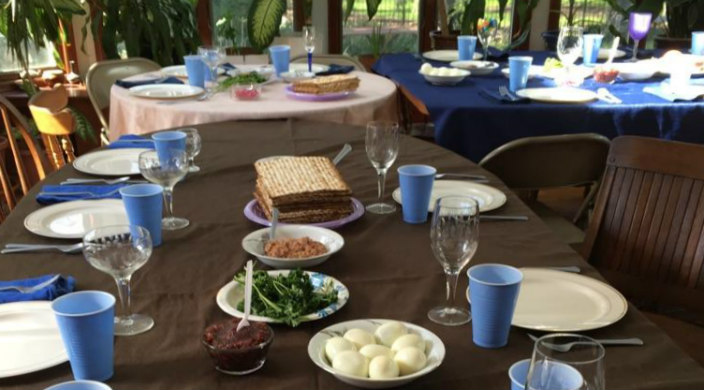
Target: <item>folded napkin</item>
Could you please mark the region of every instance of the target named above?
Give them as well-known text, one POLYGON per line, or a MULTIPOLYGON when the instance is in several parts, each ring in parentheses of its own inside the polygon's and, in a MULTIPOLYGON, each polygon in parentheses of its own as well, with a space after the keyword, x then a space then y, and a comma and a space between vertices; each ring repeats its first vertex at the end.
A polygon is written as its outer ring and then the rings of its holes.
POLYGON ((148 139, 138 135, 130 134, 120 136, 117 140, 111 142, 106 148, 112 149, 125 148, 139 148, 154 149, 154 144, 153 140, 148 139))
POLYGON ((143 80, 128 81, 126 80, 116 80, 115 84, 123 88, 129 89, 133 87, 145 85, 160 84, 183 84, 183 81, 182 81, 176 77, 169 77, 165 78, 159 78, 143 80))
MULTIPOLYGON (((4 290, 0 290, 0 304, 4 303, 25 301, 46 300, 52 300, 60 296, 74 291, 75 283, 75 279, 71 276, 64 277, 60 275, 57 280, 43 288, 30 293, 22 293, 14 289, 4 290)), ((57 276, 53 274, 51 275, 46 275, 34 278, 23 279, 10 281, 0 281, 0 288, 8 286, 25 286, 29 287, 36 286, 57 276)))
POLYGON ((220 64, 219 67, 227 71, 231 70, 236 69, 236 66, 228 62, 226 63, 220 64))
POLYGON ((693 101, 704 95, 704 86, 698 85, 689 85, 685 88, 674 90, 667 81, 665 81, 656 86, 647 86, 643 88, 643 92, 654 95, 671 102, 680 101, 693 101))
POLYGON ((345 66, 347 65, 329 64, 329 69, 325 71, 317 72, 316 75, 320 76, 340 74, 345 74, 349 73, 355 69, 355 67, 351 65, 345 66))
POLYGON ((516 96, 519 100, 513 100, 507 97, 502 96, 498 91, 493 91, 486 88, 481 88, 478 93, 482 96, 491 100, 497 101, 501 103, 511 104, 515 104, 526 103, 530 101, 529 99, 516 96))
POLYGON ((119 189, 130 184, 124 183, 123 184, 107 185, 46 185, 42 186, 40 191, 36 197, 36 201, 41 204, 51 204, 70 201, 81 200, 108 199, 121 199, 119 189))

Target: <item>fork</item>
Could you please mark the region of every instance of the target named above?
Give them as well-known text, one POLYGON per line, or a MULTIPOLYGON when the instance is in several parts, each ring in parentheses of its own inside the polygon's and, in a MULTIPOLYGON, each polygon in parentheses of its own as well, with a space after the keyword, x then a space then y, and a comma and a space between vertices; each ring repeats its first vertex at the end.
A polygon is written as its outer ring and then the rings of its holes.
POLYGON ((483 175, 466 174, 456 173, 440 173, 435 175, 435 179, 452 178, 458 178, 470 180, 487 180, 487 177, 483 175))
POLYGON ((24 294, 35 292, 40 290, 52 284, 59 279, 60 275, 58 274, 46 281, 34 286, 10 286, 0 287, 0 291, 11 290, 16 290, 21 293, 26 293, 24 294))
POLYGON ((89 183, 104 183, 110 185, 122 183, 130 181, 130 176, 124 176, 114 179, 96 179, 74 178, 68 178, 64 181, 59 184, 63 185, 69 185, 89 183))
POLYGON ((104 193, 96 193, 88 191, 66 192, 41 192, 36 196, 69 196, 88 195, 93 198, 97 198, 108 197, 118 192, 119 192, 120 188, 104 193))
POLYGON ((215 94, 206 92, 200 96, 194 99, 179 99, 163 101, 158 102, 157 104, 164 105, 171 105, 195 101, 203 101, 207 100, 215 94))
MULTIPOLYGON (((603 345, 622 345, 641 346, 645 343, 639 338, 626 338, 624 339, 596 339, 594 340, 603 345)), ((571 350, 575 345, 582 344, 590 344, 587 342, 571 342, 563 344, 557 344, 542 342, 542 345, 559 352, 567 352, 571 350)), ((531 340, 535 341, 539 340, 537 336, 530 334, 528 334, 531 340)))
POLYGON ((14 253, 27 252, 50 250, 54 249, 67 254, 80 252, 83 248, 83 243, 79 243, 71 245, 52 245, 30 244, 17 244, 9 243, 11 244, 6 244, 5 248, 0 252, 2 254, 14 253))
POLYGON ((502 85, 500 86, 499 87, 499 92, 501 96, 507 98, 512 101, 516 101, 519 99, 516 97, 511 93, 510 92, 506 86, 502 85))

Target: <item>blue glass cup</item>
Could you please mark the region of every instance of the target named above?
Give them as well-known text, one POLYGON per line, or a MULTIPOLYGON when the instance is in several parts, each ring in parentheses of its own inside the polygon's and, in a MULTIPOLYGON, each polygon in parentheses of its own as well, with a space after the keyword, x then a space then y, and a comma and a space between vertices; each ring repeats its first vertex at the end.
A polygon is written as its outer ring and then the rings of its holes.
MULTIPOLYGON (((580 372, 572 366, 564 363, 552 361, 547 361, 542 364, 535 366, 533 377, 541 378, 540 388, 559 390, 575 390, 582 389, 584 381, 580 372)), ((524 359, 513 364, 509 370, 509 375, 511 382, 511 390, 524 390, 530 367, 531 359, 524 359)))
POLYGON ((526 88, 526 87, 533 58, 529 56, 511 56, 509 59, 509 89, 513 92, 526 88))
POLYGON ((481 264, 469 268, 467 272, 469 279, 469 292, 471 304, 472 322, 472 337, 475 344, 484 348, 499 348, 505 346, 508 342, 509 332, 523 274, 517 268, 501 264, 481 264))
POLYGON ((184 59, 188 80, 189 85, 204 88, 205 82, 205 75, 210 73, 207 70, 207 66, 202 60, 201 56, 197 55, 185 55, 184 59))
POLYGON ((691 54, 696 55, 704 55, 704 31, 698 31, 696 32, 692 32, 691 45, 691 54))
POLYGON ((269 47, 269 51, 272 63, 275 69, 277 76, 284 72, 289 72, 290 52, 290 45, 276 45, 269 47))
POLYGON ((112 390, 111 387, 101 382, 88 380, 79 380, 75 381, 69 381, 53 385, 43 390, 112 390))
POLYGON ((113 358, 114 354, 114 313, 115 297, 105 292, 99 291, 81 291, 68 294, 58 298, 52 302, 51 306, 56 318, 61 336, 67 352, 74 378, 78 380, 88 380, 103 381, 112 377, 114 370, 113 358))
POLYGON ((398 168, 399 179, 400 183, 403 220, 407 223, 416 224, 425 223, 428 217, 430 200, 436 173, 436 168, 426 165, 405 165, 398 168))
POLYGON ((603 38, 603 35, 599 34, 583 34, 583 64, 587 66, 594 66, 597 62, 600 49, 603 38))
POLYGON ((142 226, 148 230, 152 239, 153 246, 156 247, 160 245, 162 241, 162 224, 163 202, 163 188, 155 184, 138 184, 124 187, 119 190, 126 210, 129 222, 131 226, 142 226))
POLYGON ((186 142, 187 134, 180 131, 166 131, 153 134, 152 137, 159 160, 165 162, 170 160, 173 156, 173 150, 186 151, 186 142))
POLYGON ((513 364, 509 369, 508 374, 511 381, 511 390, 524 390, 527 377, 530 366, 531 359, 524 359, 513 364))
POLYGON ((457 37, 458 53, 458 57, 460 61, 473 60, 474 53, 476 48, 477 37, 475 36, 462 35, 457 37))

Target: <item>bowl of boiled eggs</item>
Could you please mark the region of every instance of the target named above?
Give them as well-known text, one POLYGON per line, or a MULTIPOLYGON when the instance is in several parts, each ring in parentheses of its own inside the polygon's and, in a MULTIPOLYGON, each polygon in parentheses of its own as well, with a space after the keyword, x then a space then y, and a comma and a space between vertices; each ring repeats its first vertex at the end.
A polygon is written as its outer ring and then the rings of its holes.
POLYGON ((428 82, 434 85, 441 86, 452 86, 459 83, 472 73, 468 70, 446 67, 434 67, 428 63, 424 63, 418 72, 423 75, 428 82))
POLYGON ((363 319, 343 322, 327 327, 312 337, 308 345, 308 355, 315 364, 341 381, 358 387, 377 389, 401 386, 429 373, 436 369, 443 361, 445 354, 444 344, 435 334, 424 328, 410 323, 383 319, 363 319))

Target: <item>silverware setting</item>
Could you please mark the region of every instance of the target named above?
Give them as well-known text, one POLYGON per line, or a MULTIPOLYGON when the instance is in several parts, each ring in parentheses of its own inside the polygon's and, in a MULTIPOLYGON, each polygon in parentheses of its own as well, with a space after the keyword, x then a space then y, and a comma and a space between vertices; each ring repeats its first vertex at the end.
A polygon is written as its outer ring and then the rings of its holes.
POLYGON ((95 179, 73 178, 68 178, 64 181, 59 184, 62 185, 76 185, 80 184, 101 183, 111 185, 123 183, 146 183, 146 180, 131 180, 131 176, 124 176, 114 179, 95 179))
MULTIPOLYGON (((621 339, 595 339, 599 344, 606 346, 640 346, 644 345, 643 339, 638 338, 625 338, 621 339)), ((546 347, 554 350, 560 352, 567 352, 571 350, 575 345, 584 344, 589 344, 586 342, 571 342, 563 344, 559 344, 549 343, 544 342, 541 344, 546 347)), ((528 335, 531 340, 536 341, 539 339, 538 337, 529 333, 528 335)))
POLYGON ((49 191, 41 192, 36 196, 79 196, 86 195, 91 198, 101 198, 108 197, 115 194, 119 192, 120 188, 104 193, 96 193, 88 191, 64 192, 51 192, 49 191))
POLYGON ((44 251, 51 250, 56 250, 65 253, 77 253, 82 251, 83 247, 83 243, 79 243, 68 245, 54 245, 32 244, 28 244, 8 243, 3 250, 0 251, 1 254, 28 252, 44 251))
POLYGON ((30 293, 38 291, 52 284, 59 279, 60 275, 58 274, 46 281, 34 286, 10 286, 0 287, 0 291, 12 290, 16 290, 21 293, 30 293))
POLYGON ((509 90, 506 86, 502 85, 500 86, 499 87, 499 94, 503 97, 515 102, 520 100, 520 98, 515 95, 511 92, 509 90))
POLYGON ((599 99, 609 103, 616 104, 621 104, 622 100, 618 98, 605 88, 602 87, 597 89, 597 96, 599 99))
POLYGON ((452 178, 462 178, 470 180, 488 180, 487 176, 481 175, 470 174, 452 173, 440 173, 435 175, 435 179, 452 178))
POLYGON ((480 214, 479 218, 481 222, 482 221, 528 221, 529 217, 522 215, 482 215, 480 214))
POLYGON ((193 99, 178 99, 161 101, 157 102, 157 104, 164 105, 171 105, 196 101, 203 101, 207 100, 215 94, 207 92, 193 99))

